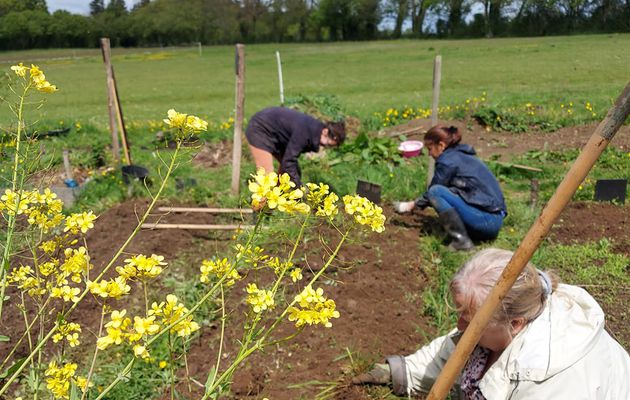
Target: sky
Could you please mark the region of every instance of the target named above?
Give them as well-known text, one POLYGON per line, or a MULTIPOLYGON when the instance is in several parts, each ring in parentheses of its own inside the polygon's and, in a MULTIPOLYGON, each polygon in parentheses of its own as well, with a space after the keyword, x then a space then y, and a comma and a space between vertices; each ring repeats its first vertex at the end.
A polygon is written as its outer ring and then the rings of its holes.
MULTIPOLYGON (((60 9, 66 10, 72 13, 85 15, 89 14, 89 6, 90 0, 47 0, 47 4, 49 12, 53 12, 60 9)), ((128 8, 132 8, 131 7, 140 0, 126 0, 125 2, 128 8)), ((109 0, 105 0, 105 4, 107 4, 109 0)))

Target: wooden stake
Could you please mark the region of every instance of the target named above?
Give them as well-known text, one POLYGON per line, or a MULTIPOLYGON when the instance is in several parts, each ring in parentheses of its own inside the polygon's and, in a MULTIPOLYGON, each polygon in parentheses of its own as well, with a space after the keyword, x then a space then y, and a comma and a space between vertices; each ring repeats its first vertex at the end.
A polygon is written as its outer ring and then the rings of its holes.
POLYGON ((243 120, 244 116, 245 86, 245 57, 243 44, 237 44, 235 49, 236 95, 236 106, 234 130, 231 189, 231 194, 238 197, 240 193, 240 172, 242 149, 243 120))
POLYGON ((150 223, 144 223, 142 226, 143 229, 173 229, 196 230, 229 230, 246 229, 253 228, 253 225, 222 225, 200 224, 172 224, 150 223))
POLYGON ((109 118, 110 130, 112 138, 112 152, 113 158, 116 163, 120 163, 120 148, 118 136, 118 132, 116 122, 115 95, 114 83, 111 66, 111 54, 109 38, 101 38, 101 49, 107 77, 109 118))
POLYGON ((113 80, 114 93, 116 114, 121 134, 123 152, 127 165, 132 165, 131 155, 128 144, 127 135, 121 104, 120 103, 116 80, 113 65, 110 64, 112 78, 113 80))
POLYGON ((235 213, 252 214, 254 210, 250 209, 230 208, 205 208, 173 207, 160 207, 157 209, 161 212, 175 212, 173 213, 182 212, 205 213, 235 213))
MULTIPOLYGON (((441 71, 441 55, 437 55, 434 60, 433 79, 433 93, 432 102, 431 125, 432 127, 438 124, 438 117, 439 95, 440 91, 441 71)), ((435 160, 429 156, 428 170, 427 175, 427 190, 433 178, 435 167, 435 160)))
POLYGON ((277 66, 278 70, 279 84, 280 98, 280 102, 281 106, 284 106, 284 98, 283 77, 281 61, 281 60, 279 51, 276 51, 277 66))
POLYGON ((501 275, 485 301, 476 313, 464 332, 457 345, 434 384, 427 398, 429 400, 441 400, 445 398, 486 328, 487 324, 506 295, 540 244, 544 239, 554 223, 570 200, 595 163, 630 113, 630 84, 629 82, 605 118, 598 126, 593 134, 547 204, 534 224, 528 232, 501 275))

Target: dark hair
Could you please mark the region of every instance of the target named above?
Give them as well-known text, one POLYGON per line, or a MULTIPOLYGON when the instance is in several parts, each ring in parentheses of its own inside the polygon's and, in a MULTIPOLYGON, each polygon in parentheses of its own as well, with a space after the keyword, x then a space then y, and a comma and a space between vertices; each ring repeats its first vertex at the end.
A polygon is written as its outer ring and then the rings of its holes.
POLYGON ((333 121, 326 123, 326 127, 328 130, 328 136, 330 139, 335 141, 337 145, 341 145, 344 141, 346 137, 345 122, 343 121, 338 121, 332 122, 333 121))
POLYGON ((462 136, 457 127, 453 126, 448 127, 444 125, 436 125, 428 130, 424 137, 424 140, 429 142, 436 143, 443 142, 446 144, 446 148, 459 144, 462 138, 462 136))

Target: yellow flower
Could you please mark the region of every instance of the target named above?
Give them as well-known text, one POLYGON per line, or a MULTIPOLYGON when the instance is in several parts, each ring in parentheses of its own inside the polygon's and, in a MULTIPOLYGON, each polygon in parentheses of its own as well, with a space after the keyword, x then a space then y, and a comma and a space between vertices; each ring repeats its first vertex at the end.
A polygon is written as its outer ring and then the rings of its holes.
POLYGON ((367 199, 357 195, 352 196, 347 195, 343 197, 346 213, 353 215, 356 222, 362 225, 370 226, 371 230, 376 232, 380 232, 384 231, 385 216, 382 213, 382 208, 376 205, 367 199))
POLYGON ((332 326, 330 319, 335 318, 339 318, 340 314, 336 309, 336 305, 334 301, 330 299, 326 299, 323 295, 323 289, 319 288, 315 290, 309 285, 299 294, 295 296, 294 301, 299 304, 299 308, 294 306, 289 307, 289 321, 296 321, 296 327, 300 327, 307 324, 309 325, 320 324, 328 328, 332 326))
POLYGON ((163 270, 162 266, 168 265, 163 261, 165 257, 152 254, 149 258, 141 254, 125 260, 125 266, 121 267, 116 267, 116 271, 123 277, 126 279, 135 279, 143 281, 148 279, 152 279, 160 275, 163 270))
POLYGON ((166 361, 162 360, 158 363, 160 369, 164 369, 168 364, 166 361))
POLYGON ((73 214, 66 218, 66 225, 64 229, 64 232, 70 231, 73 234, 78 234, 79 232, 86 233, 90 229, 94 227, 93 221, 97 218, 90 210, 89 212, 77 213, 73 214))
POLYGON ((124 277, 119 276, 114 279, 110 280, 102 280, 98 282, 90 281, 87 282, 87 286, 91 293, 97 296, 105 298, 112 298, 117 299, 129 293, 131 288, 127 283, 124 277))
POLYGON ((146 318, 142 318, 137 316, 134 319, 134 329, 138 334, 143 335, 152 335, 158 332, 160 328, 158 324, 155 323, 155 316, 150 316, 146 318))
POLYGON ((290 272, 290 276, 293 282, 297 282, 297 281, 302 279, 303 278, 301 269, 297 268, 295 268, 290 272))
POLYGON ((201 131, 206 131, 208 126, 207 122, 193 115, 182 114, 178 112, 173 109, 169 109, 167 113, 168 118, 163 120, 170 128, 174 128, 178 129, 182 133, 198 133, 201 131))
POLYGON ((258 289, 256 284, 252 283, 247 286, 248 297, 246 301, 251 305, 254 312, 256 313, 260 313, 265 310, 270 309, 274 307, 274 302, 273 293, 270 291, 262 289, 258 289))
POLYGON ((219 260, 203 260, 200 269, 201 273, 200 280, 203 284, 210 281, 209 275, 215 275, 219 279, 220 279, 227 275, 227 276, 224 282, 227 286, 232 286, 235 282, 241 278, 233 264, 229 262, 227 258, 224 258, 219 260))
POLYGON ((28 72, 28 67, 25 67, 22 62, 17 65, 15 65, 11 67, 11 71, 12 69, 16 74, 17 75, 21 77, 25 77, 27 70, 28 72))
POLYGON ((140 357, 143 359, 145 359, 149 357, 149 354, 145 346, 138 344, 133 347, 134 354, 136 357, 140 357))

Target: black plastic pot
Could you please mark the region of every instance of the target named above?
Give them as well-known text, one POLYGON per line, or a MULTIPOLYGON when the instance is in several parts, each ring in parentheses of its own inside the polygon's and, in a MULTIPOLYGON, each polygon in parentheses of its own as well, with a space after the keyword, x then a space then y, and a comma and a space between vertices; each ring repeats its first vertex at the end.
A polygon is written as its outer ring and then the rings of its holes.
POLYGON ((141 166, 135 165, 126 165, 122 167, 122 174, 123 180, 125 184, 129 184, 136 179, 143 182, 147 181, 148 176, 150 172, 145 168, 141 166))

